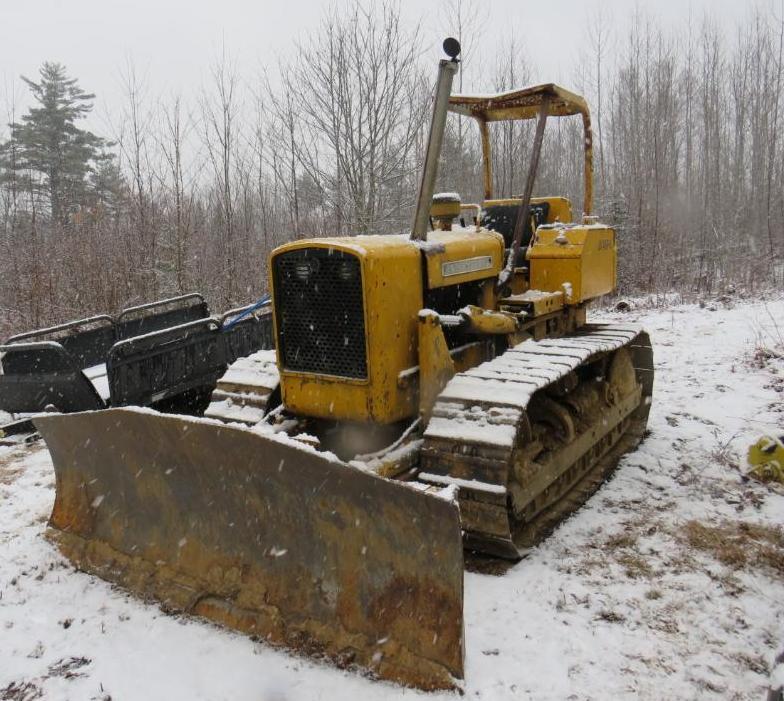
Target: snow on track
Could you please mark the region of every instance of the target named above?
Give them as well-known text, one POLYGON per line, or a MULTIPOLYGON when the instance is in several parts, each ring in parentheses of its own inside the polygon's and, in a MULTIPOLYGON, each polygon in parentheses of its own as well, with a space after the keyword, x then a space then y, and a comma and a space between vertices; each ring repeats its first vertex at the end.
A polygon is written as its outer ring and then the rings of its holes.
MULTIPOLYGON (((466 573, 466 699, 762 698, 774 658, 784 647, 784 576, 754 561, 744 566, 691 542, 688 535, 740 522, 764 527, 784 524, 784 492, 742 480, 739 470, 747 446, 762 433, 783 430, 784 364, 773 359, 758 367, 751 360, 757 345, 772 344, 784 330, 784 300, 711 311, 688 305, 661 311, 603 315, 602 320, 641 323, 651 334, 657 372, 649 435, 637 452, 626 457, 612 480, 529 557, 500 576, 466 573)), ((28 689, 11 698, 32 699, 38 689, 44 699, 217 699, 277 701, 299 699, 456 699, 456 695, 427 694, 377 682, 281 651, 201 621, 166 615, 155 605, 140 602, 96 578, 74 571, 43 536, 54 493, 54 475, 44 446, 0 449, 0 698, 10 690, 28 689)), ((749 540, 736 558, 758 546, 749 540)))

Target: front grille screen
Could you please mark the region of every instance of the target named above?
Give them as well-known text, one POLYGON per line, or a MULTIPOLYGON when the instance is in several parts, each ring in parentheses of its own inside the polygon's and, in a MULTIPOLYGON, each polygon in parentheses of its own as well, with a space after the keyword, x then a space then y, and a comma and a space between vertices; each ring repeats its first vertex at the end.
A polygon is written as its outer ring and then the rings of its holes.
POLYGON ((288 370, 364 379, 367 375, 364 311, 360 262, 356 256, 342 251, 320 248, 309 248, 286 252, 276 256, 273 265, 279 353, 284 368, 288 370))

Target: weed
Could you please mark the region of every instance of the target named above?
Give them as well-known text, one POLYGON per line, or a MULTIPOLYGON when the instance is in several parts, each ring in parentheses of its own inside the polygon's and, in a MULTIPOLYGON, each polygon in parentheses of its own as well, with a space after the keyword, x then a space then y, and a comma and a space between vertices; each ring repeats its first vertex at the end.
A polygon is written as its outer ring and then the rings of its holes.
POLYGON ((743 522, 737 523, 728 522, 709 526, 695 520, 686 523, 684 529, 684 538, 689 545, 710 554, 720 562, 734 569, 740 569, 746 567, 754 567, 771 569, 778 574, 784 574, 784 532, 781 527, 768 526, 743 522))

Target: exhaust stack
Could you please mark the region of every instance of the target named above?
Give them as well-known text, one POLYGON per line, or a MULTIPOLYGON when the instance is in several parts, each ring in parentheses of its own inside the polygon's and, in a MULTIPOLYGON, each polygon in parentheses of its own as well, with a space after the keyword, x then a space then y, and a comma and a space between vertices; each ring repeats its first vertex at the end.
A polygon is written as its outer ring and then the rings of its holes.
POLYGON ((443 49, 450 59, 440 59, 435 97, 426 153, 420 184, 418 197, 410 239, 418 241, 426 241, 430 207, 434 191, 442 145, 449 99, 454 76, 458 68, 460 45, 456 39, 449 37, 443 41, 443 49))

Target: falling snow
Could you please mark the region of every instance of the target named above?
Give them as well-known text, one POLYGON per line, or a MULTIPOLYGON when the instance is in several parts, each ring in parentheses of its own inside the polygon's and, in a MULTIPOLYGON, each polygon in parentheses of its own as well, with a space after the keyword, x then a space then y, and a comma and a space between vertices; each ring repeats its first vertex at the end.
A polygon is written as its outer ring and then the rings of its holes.
MULTIPOLYGON (((604 316, 645 326, 651 332, 657 372, 649 435, 638 450, 625 458, 614 476, 585 506, 528 557, 499 576, 468 571, 465 578, 466 698, 483 700, 660 698, 763 698, 772 673, 784 679, 784 668, 774 669, 776 655, 784 649, 784 576, 749 560, 741 567, 691 543, 686 535, 694 523, 704 530, 729 524, 775 528, 784 521, 784 492, 743 478, 745 449, 762 434, 781 431, 784 363, 774 357, 760 359, 758 348, 775 342, 775 320, 784 319, 784 300, 708 310, 693 305, 604 316)), ((94 577, 74 570, 43 535, 54 498, 54 472, 43 444, 28 447, 0 447, 0 691, 27 688, 31 699, 39 689, 45 699, 298 699, 455 699, 460 697, 405 690, 285 652, 198 620, 170 616, 94 577)))

